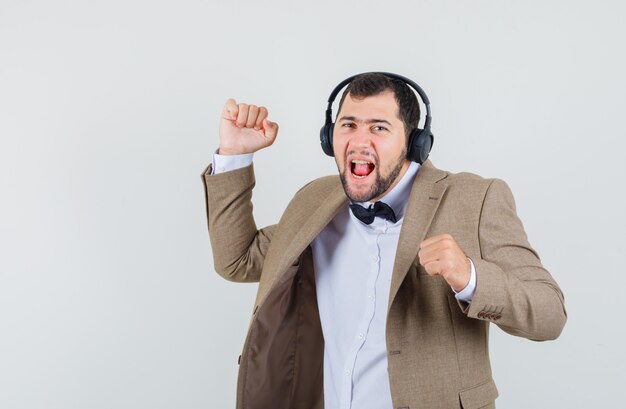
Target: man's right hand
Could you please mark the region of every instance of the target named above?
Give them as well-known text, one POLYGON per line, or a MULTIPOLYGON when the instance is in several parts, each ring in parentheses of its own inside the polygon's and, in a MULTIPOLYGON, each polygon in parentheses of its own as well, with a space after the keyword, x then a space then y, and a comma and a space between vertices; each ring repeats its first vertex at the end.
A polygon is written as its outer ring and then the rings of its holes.
POLYGON ((221 115, 220 126, 220 141, 219 154, 224 155, 231 155, 252 153, 271 145, 274 141, 278 132, 278 124, 267 120, 268 112, 265 107, 242 103, 237 104, 235 100, 231 98, 227 100, 221 115))

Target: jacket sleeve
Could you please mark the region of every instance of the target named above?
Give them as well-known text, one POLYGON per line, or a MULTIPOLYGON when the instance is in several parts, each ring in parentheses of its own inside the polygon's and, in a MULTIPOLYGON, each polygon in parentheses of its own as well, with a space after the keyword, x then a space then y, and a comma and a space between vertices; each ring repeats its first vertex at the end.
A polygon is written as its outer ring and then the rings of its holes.
POLYGON ((548 271, 543 267, 538 255, 529 244, 522 224, 516 213, 514 198, 507 184, 503 180, 493 179, 486 192, 480 217, 479 230, 480 259, 474 260, 477 275, 476 290, 471 304, 463 308, 469 317, 492 321, 507 333, 537 341, 555 339, 560 335, 567 318, 564 303, 564 297, 559 287, 548 271))
POLYGON ((237 282, 259 282, 264 261, 276 224, 259 230, 256 226, 253 215, 252 190, 255 184, 253 165, 228 172, 212 175, 212 165, 209 165, 201 175, 204 184, 206 209, 209 235, 213 254, 215 270, 225 279, 237 282))

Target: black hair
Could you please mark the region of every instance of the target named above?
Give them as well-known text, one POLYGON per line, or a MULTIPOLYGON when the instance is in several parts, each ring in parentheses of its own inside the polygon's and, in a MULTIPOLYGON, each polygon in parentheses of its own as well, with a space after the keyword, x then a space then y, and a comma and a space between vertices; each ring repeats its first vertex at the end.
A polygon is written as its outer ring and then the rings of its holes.
POLYGON ((351 81, 345 90, 341 98, 337 112, 338 115, 346 95, 350 94, 352 98, 359 99, 363 99, 370 96, 374 96, 387 91, 392 91, 399 106, 399 117, 404 125, 407 138, 412 129, 418 128, 420 117, 420 107, 416 95, 412 90, 404 81, 394 78, 392 78, 380 73, 367 73, 358 76, 351 81))

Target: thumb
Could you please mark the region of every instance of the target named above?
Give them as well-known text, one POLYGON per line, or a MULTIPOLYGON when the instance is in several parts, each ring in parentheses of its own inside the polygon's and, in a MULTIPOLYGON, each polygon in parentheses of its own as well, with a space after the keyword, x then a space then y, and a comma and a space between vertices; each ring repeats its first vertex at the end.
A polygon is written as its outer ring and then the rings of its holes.
POLYGON ((265 135, 266 139, 271 140, 273 141, 277 135, 278 131, 278 124, 274 122, 272 122, 266 119, 264 119, 263 124, 265 132, 265 135))

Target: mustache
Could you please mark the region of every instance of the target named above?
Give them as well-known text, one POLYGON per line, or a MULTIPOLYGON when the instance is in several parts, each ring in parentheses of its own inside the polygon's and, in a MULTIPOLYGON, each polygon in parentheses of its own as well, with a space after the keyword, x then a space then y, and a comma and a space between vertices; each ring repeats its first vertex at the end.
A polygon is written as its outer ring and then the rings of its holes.
POLYGON ((376 154, 370 151, 364 150, 356 151, 358 150, 349 150, 346 154, 346 162, 348 157, 351 155, 358 155, 365 156, 369 158, 370 158, 372 163, 377 164, 378 162, 378 158, 376 154))

